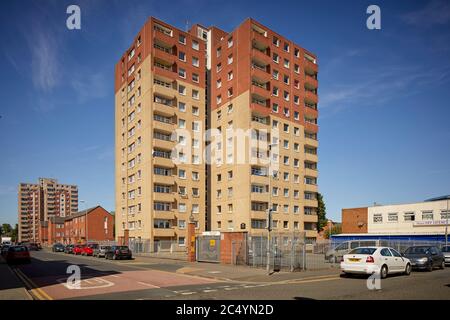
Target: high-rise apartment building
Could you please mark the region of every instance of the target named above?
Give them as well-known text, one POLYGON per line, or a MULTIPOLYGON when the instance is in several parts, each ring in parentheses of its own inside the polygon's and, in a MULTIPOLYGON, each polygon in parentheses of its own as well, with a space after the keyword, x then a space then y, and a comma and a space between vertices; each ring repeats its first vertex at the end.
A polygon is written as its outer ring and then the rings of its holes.
POLYGON ((154 18, 150 18, 133 41, 130 47, 116 65, 115 94, 115 115, 116 167, 115 171, 116 189, 116 237, 128 236, 136 239, 169 240, 177 240, 181 246, 185 244, 187 233, 187 224, 190 219, 196 220, 198 232, 205 230, 206 203, 205 196, 205 167, 202 160, 203 144, 202 134, 205 126, 205 66, 206 42, 201 38, 178 29, 154 18), (177 145, 184 148, 176 152, 177 161, 171 160, 171 150, 177 145))
POLYGON ((220 150, 220 163, 210 165, 211 230, 260 232, 266 227, 267 209, 272 207, 274 231, 304 231, 311 240, 316 237, 317 211, 317 151, 318 143, 317 78, 318 68, 316 58, 313 54, 254 20, 248 18, 230 34, 213 30, 211 50, 210 109, 211 128, 219 129, 222 134, 221 146, 215 148, 220 150), (227 131, 234 132, 235 136, 242 137, 242 132, 247 132, 245 149, 239 146, 239 139, 232 140, 227 131), (244 161, 238 159, 243 151, 246 157, 244 161))
POLYGON ((158 240, 178 240, 179 244, 185 243, 187 222, 191 218, 198 222, 198 233, 205 230, 262 232, 266 225, 267 209, 273 208, 274 229, 281 231, 305 231, 308 238, 316 238, 317 208, 317 116, 317 78, 318 68, 315 55, 252 19, 247 19, 230 34, 213 26, 208 28, 196 24, 186 32, 150 17, 116 66, 115 88, 116 192, 116 236, 158 240), (211 150, 209 156, 203 157, 204 149, 211 150), (206 134, 210 141, 204 139, 206 128, 211 130, 206 134), (183 148, 172 153, 172 148, 183 148))
POLYGON ((42 231, 43 224, 51 217, 66 217, 78 212, 78 189, 76 185, 71 185, 59 184, 56 179, 40 178, 38 184, 24 183, 20 183, 18 190, 18 214, 19 236, 19 241, 26 242, 35 242, 44 243, 46 240, 46 233, 42 231))

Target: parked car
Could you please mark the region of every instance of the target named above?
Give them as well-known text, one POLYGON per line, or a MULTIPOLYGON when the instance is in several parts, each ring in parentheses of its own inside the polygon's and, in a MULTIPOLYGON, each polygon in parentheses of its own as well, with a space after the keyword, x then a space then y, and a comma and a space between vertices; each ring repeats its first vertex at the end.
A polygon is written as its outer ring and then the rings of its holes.
POLYGON ((401 273, 408 275, 411 273, 411 263, 409 259, 401 255, 399 252, 392 248, 386 247, 377 247, 362 247, 354 249, 344 256, 341 265, 341 270, 346 274, 368 274, 379 273, 381 278, 386 278, 388 274, 401 273))
POLYGON ((325 254, 325 260, 332 263, 338 263, 342 261, 344 255, 348 253, 352 250, 359 247, 381 246, 380 240, 350 240, 352 241, 347 241, 340 243, 333 248, 328 250, 325 254))
POLYGON ((19 245, 21 246, 10 246, 5 256, 5 260, 9 263, 18 263, 22 262, 29 263, 31 262, 31 259, 29 251, 27 247, 25 246, 19 245))
POLYGON ((411 246, 404 251, 404 256, 411 260, 411 264, 414 269, 425 269, 431 272, 436 266, 442 269, 445 268, 445 259, 443 254, 437 247, 433 246, 411 246))
POLYGON ((64 252, 65 247, 64 246, 64 245, 60 243, 57 243, 53 245, 52 248, 52 252, 64 252))
POLYGON ((68 254, 72 254, 73 253, 73 249, 74 245, 73 244, 70 244, 66 245, 64 249, 64 253, 68 254))
POLYGON ((106 259, 111 259, 115 260, 120 259, 131 259, 132 257, 132 253, 128 246, 112 246, 106 251, 105 256, 106 259))
POLYGON ((92 256, 93 254, 94 249, 99 246, 97 245, 99 244, 89 244, 85 246, 84 247, 82 253, 82 255, 88 256, 92 256))
POLYGON ((83 245, 75 245, 72 250, 73 254, 76 255, 81 255, 83 251, 85 246, 83 245))
POLYGON ((448 265, 450 264, 450 246, 444 246, 441 250, 444 256, 445 264, 448 265))
POLYGON ((1 255, 4 256, 5 256, 9 249, 10 245, 3 245, 1 249, 1 255))
POLYGON ((100 245, 96 248, 94 249, 93 254, 94 257, 105 257, 105 253, 110 249, 110 246, 100 245))
POLYGON ((39 243, 29 243, 26 245, 29 251, 38 251, 42 249, 42 248, 39 243))

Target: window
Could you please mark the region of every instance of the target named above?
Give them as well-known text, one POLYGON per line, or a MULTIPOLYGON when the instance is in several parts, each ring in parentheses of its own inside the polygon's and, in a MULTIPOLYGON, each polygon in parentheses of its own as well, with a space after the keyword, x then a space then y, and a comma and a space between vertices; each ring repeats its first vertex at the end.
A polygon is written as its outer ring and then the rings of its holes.
POLYGON ((183 102, 178 102, 178 105, 179 111, 184 112, 186 111, 186 104, 183 102))
POLYGON ((415 213, 413 212, 406 212, 404 215, 404 221, 415 221, 415 213))
POLYGON ((222 84, 221 79, 218 79, 216 82, 216 87, 219 88, 223 85, 222 84))
POLYGON ((178 245, 181 246, 185 246, 185 237, 181 237, 181 235, 178 239, 178 245))
POLYGON ((192 48, 195 50, 199 50, 199 42, 195 40, 193 40, 192 43, 192 48))
POLYGON ((227 59, 227 64, 229 64, 233 63, 233 55, 229 55, 227 59))
POLYGON ((199 173, 194 171, 193 173, 192 171, 192 180, 197 181, 199 181, 199 173))
POLYGON ((422 220, 432 220, 434 219, 433 212, 434 211, 422 211, 422 220))
POLYGON ((183 213, 187 211, 187 207, 185 203, 180 203, 178 206, 178 211, 183 213))
POLYGON ((192 98, 198 100, 200 99, 199 92, 198 90, 194 90, 193 88, 192 93, 192 98))
POLYGON ((388 216, 388 222, 398 222, 398 214, 396 213, 389 213, 388 216))
POLYGON ((380 252, 381 255, 384 256, 392 256, 392 255, 388 248, 383 248, 380 252))
POLYGON ((217 48, 216 52, 216 56, 219 57, 221 56, 221 47, 220 47, 218 48, 217 48))
POLYGON ((289 68, 290 64, 289 60, 288 59, 284 59, 284 66, 285 68, 289 68))
POLYGON ((273 54, 273 61, 277 63, 279 62, 279 58, 278 54, 274 53, 273 54))
POLYGON ((192 62, 193 66, 198 67, 199 67, 199 59, 197 57, 193 57, 192 60, 192 62))
POLYGON ((184 44, 185 46, 186 42, 186 37, 184 35, 180 34, 179 37, 179 43, 184 44))
POLYGON ((199 80, 199 75, 194 73, 192 75, 192 80, 193 82, 197 82, 198 84, 199 80))
POLYGON ((272 43, 276 46, 278 47, 280 43, 280 41, 277 37, 273 37, 272 43))
POLYGON ((186 87, 182 85, 180 85, 179 84, 178 89, 179 94, 184 95, 186 95, 186 87))
POLYGON ((284 83, 288 85, 289 85, 289 76, 288 75, 284 75, 283 78, 284 83))
POLYGON ((233 79, 233 72, 231 71, 229 72, 228 73, 227 77, 228 81, 229 81, 233 79))
POLYGON ((441 219, 445 219, 450 218, 450 210, 441 210, 441 214, 440 212, 441 219))
POLYGON ((283 46, 284 51, 289 52, 289 44, 288 43, 284 43, 284 48, 283 46))
POLYGON ((382 214, 374 214, 373 218, 373 222, 376 223, 382 223, 382 214))
POLYGON ((180 51, 178 57, 179 55, 179 60, 184 61, 185 63, 186 59, 186 54, 184 52, 180 51))
POLYGON ((186 171, 183 169, 179 169, 178 172, 178 177, 182 179, 185 179, 186 177, 186 171))
POLYGON ((278 71, 274 69, 272 73, 272 75, 273 79, 278 80, 279 78, 279 73, 278 71))
POLYGON ((186 71, 184 69, 180 68, 179 69, 178 73, 181 78, 186 78, 186 71))
POLYGON ((228 49, 229 48, 233 45, 233 39, 234 38, 230 37, 227 42, 228 49))

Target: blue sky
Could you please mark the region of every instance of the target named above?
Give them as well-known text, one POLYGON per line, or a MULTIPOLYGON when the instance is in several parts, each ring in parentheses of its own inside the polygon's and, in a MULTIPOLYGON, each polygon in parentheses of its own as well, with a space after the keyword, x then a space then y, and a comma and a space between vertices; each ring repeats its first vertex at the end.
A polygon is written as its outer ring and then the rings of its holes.
POLYGON ((17 187, 19 182, 36 182, 39 177, 56 177, 62 183, 78 184, 81 199, 86 200, 88 206, 99 204, 110 210, 114 210, 114 88, 114 65, 148 17, 152 15, 181 28, 197 22, 207 26, 214 25, 230 31, 247 17, 252 17, 302 46, 317 54, 319 62, 319 109, 320 114, 319 187, 325 198, 329 217, 339 221, 341 208, 383 203, 411 202, 450 193, 450 3, 444 0, 422 1, 232 1, 192 0, 176 1, 170 6, 161 1, 113 0, 68 1, 58 0, 21 1, 2 2, 0 13, 0 117, 0 222, 17 223, 17 187), (82 30, 70 32, 65 25, 67 7, 70 3, 81 6, 82 30), (366 9, 372 3, 381 7, 382 30, 366 29, 366 9))

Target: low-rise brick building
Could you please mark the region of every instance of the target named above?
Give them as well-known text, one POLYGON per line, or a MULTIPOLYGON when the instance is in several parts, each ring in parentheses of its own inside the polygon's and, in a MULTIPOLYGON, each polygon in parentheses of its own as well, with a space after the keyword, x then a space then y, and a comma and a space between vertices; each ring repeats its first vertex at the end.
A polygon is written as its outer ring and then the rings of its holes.
POLYGON ((70 216, 64 218, 60 217, 51 217, 43 227, 43 231, 45 234, 46 244, 61 243, 67 244, 72 243, 83 243, 97 241, 110 241, 114 240, 113 229, 114 231, 114 216, 102 207, 100 205, 92 208, 80 211, 70 216))

